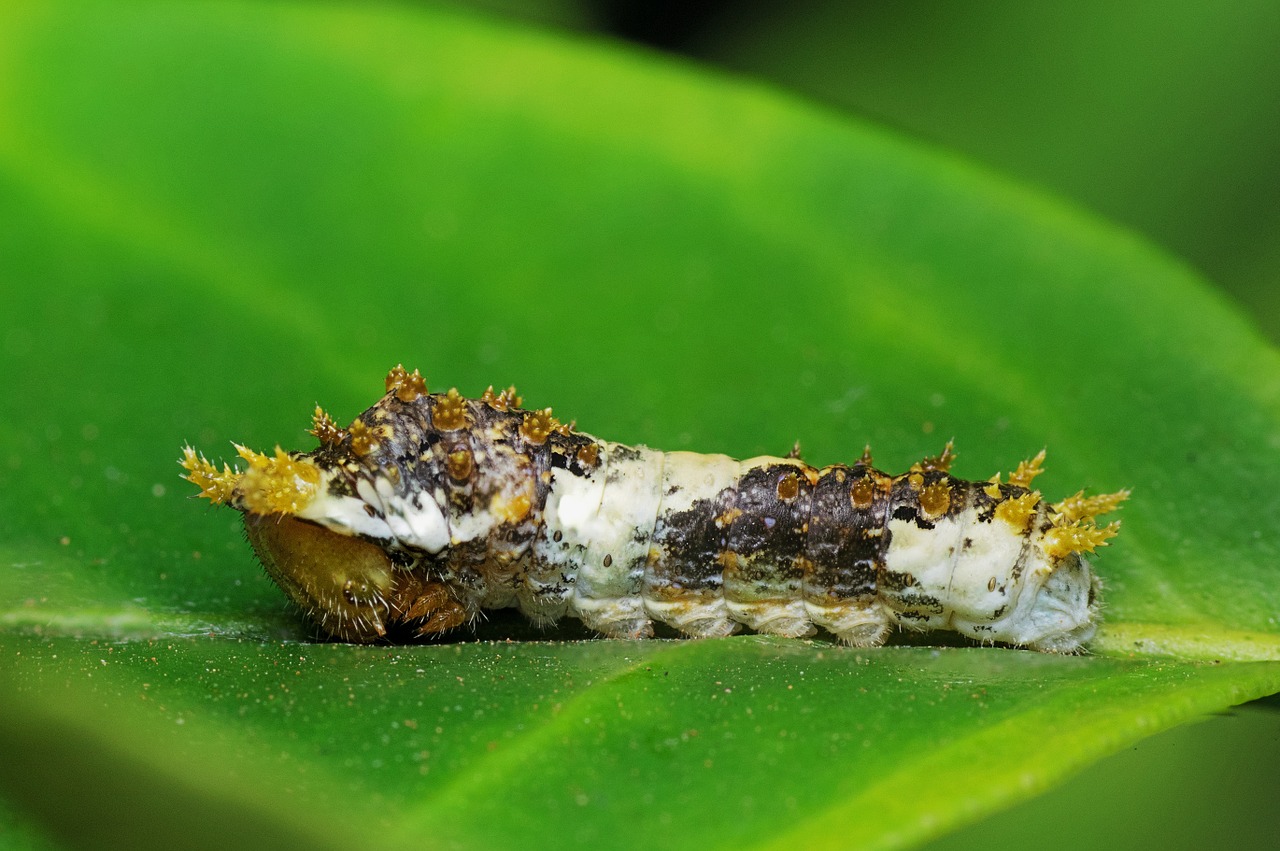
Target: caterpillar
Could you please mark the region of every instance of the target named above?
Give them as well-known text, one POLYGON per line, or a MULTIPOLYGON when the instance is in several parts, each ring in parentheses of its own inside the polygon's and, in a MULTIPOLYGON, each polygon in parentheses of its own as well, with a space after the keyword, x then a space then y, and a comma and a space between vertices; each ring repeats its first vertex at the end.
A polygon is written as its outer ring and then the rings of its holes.
POLYGON ((1007 480, 965 481, 950 476, 953 446, 894 477, 874 468, 869 447, 854 464, 813 468, 793 453, 739 461, 724 455, 660 451, 601 440, 558 421, 549 408, 525 410, 514 388, 467 400, 456 389, 430 394, 421 375, 397 366, 386 375, 386 394, 344 429, 317 406, 310 431, 320 443, 312 452, 259 453, 236 444, 244 469, 216 466, 187 445, 180 463, 202 497, 242 512, 248 539, 271 578, 329 637, 352 642, 411 639, 443 632, 475 619, 483 609, 515 606, 540 625, 571 615, 607 637, 650 638, 655 620, 691 637, 724 636, 742 629, 799 638, 822 628, 852 646, 879 646, 895 625, 908 630, 951 630, 980 641, 1061 652, 1077 652, 1096 630, 1100 583, 1084 556, 1116 534, 1119 523, 1099 526, 1094 518, 1115 510, 1130 492, 1071 497, 1050 505, 1029 485, 1042 470, 1044 452, 1020 464, 1007 480))

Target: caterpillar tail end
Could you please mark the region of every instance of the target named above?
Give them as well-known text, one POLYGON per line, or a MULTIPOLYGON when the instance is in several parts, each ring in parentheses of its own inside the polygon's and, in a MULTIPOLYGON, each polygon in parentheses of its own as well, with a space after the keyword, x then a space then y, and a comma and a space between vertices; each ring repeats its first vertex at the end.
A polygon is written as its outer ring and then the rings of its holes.
POLYGON ((1112 493, 1085 497, 1082 491, 1050 506, 1053 528, 1045 532, 1045 550, 1050 556, 1063 557, 1073 553, 1092 553, 1097 547, 1107 545, 1108 540, 1119 533, 1120 521, 1115 521, 1100 527, 1095 520, 1098 516, 1115 511, 1132 494, 1129 488, 1112 493))

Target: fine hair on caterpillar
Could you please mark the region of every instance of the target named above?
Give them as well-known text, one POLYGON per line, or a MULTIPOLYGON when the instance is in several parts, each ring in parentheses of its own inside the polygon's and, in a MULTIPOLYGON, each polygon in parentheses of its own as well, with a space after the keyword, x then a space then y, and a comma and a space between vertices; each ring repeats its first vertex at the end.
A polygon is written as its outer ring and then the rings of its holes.
POLYGON ((468 400, 455 389, 433 395, 420 374, 397 366, 387 375, 385 395, 344 429, 317 407, 311 429, 320 446, 309 452, 261 454, 237 445, 244 469, 218 468, 188 446, 180 463, 204 497, 242 512, 249 540, 272 579, 326 633, 340 640, 366 642, 433 635, 471 621, 484 609, 515 606, 539 625, 570 615, 608 637, 649 638, 656 620, 692 637, 724 636, 742 629, 793 637, 812 635, 819 627, 856 646, 881 645, 894 626, 910 630, 950 630, 980 641, 1062 652, 1077 652, 1097 629, 1099 582, 1085 556, 1117 533, 1119 523, 1099 525, 1095 518, 1117 509, 1129 491, 1085 497, 1082 492, 1052 504, 1031 488, 1045 455, 1022 462, 1008 478, 974 482, 951 477, 952 447, 896 476, 875 469, 868 449, 855 464, 814 468, 793 454, 737 460, 724 455, 660 451, 601 440, 560 422, 549 409, 525 409, 513 388, 468 400))

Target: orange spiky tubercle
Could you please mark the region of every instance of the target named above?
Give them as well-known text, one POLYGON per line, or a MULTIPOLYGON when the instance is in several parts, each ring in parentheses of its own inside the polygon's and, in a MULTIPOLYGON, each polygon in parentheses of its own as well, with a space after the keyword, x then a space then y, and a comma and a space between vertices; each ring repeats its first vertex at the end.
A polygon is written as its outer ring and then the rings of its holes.
POLYGON ((318 491, 321 474, 319 468, 304 458, 295 458, 277 447, 273 456, 261 454, 236 444, 237 453, 248 463, 248 469, 241 471, 224 463, 221 469, 190 447, 184 447, 181 465, 187 472, 183 477, 200 488, 200 497, 207 498, 214 504, 227 504, 240 510, 261 514, 295 514, 307 506, 318 491))
POLYGON ((319 406, 314 409, 312 421, 312 428, 308 430, 310 434, 314 435, 323 446, 337 446, 348 436, 348 432, 337 425, 330 415, 319 406))
POLYGON ((569 433, 570 427, 560 422, 552 413, 552 409, 548 408, 528 412, 524 417, 519 428, 520 434, 528 441, 533 444, 538 445, 545 443, 552 433, 564 435, 569 433))
MULTIPOLYGON (((986 496, 998 502, 994 515, 1016 529, 1025 530, 1039 509, 1043 495, 1038 491, 1007 494, 1003 484, 1001 474, 997 473, 988 480, 988 484, 983 490, 986 496)), ((1047 453, 1043 450, 1033 458, 1020 462, 1016 470, 1010 474, 1008 485, 1022 489, 1028 489, 1033 479, 1043 472, 1043 462, 1047 453)))
POLYGON ((438 429, 444 431, 455 431, 467 427, 470 423, 470 416, 467 410, 466 401, 456 388, 450 388, 445 394, 437 398, 432 414, 433 425, 438 429))
POLYGON ((411 374, 406 370, 402 363, 390 370, 385 381, 386 393, 392 393, 401 401, 406 403, 411 402, 422 396, 427 395, 428 391, 424 378, 416 368, 411 374))
POLYGON ((1051 557, 1061 558, 1073 553, 1093 552, 1096 547, 1106 545, 1109 539, 1118 534, 1120 523, 1115 521, 1102 528, 1091 523, 1079 522, 1051 528, 1045 534, 1044 550, 1051 557))
POLYGON ((506 411, 520 408, 523 403, 523 398, 519 396, 514 386, 510 386, 499 393, 495 393, 495 388, 491 384, 482 395, 480 401, 485 403, 497 410, 506 411))
MULTIPOLYGON (((1044 472, 1043 463, 1046 457, 1046 451, 1042 449, 1037 455, 1032 458, 1021 461, 1016 469, 1010 474, 1008 485, 1028 489, 1035 478, 1044 472)), ((1002 475, 998 473, 987 480, 989 484, 984 490, 987 496, 994 500, 1000 500, 1002 496, 1002 475)), ((1039 492, 1035 492, 1038 501, 1040 496, 1039 492)))
POLYGON ((1041 501, 1041 494, 1037 490, 1006 498, 996 506, 995 516, 1016 529, 1025 530, 1038 509, 1041 501))
POLYGON ((911 473, 934 472, 949 472, 956 457, 953 440, 949 440, 939 455, 926 457, 912 465, 910 469, 911 473))
POLYGON ((295 514, 307 506, 318 491, 321 474, 319 468, 305 458, 295 458, 277 447, 273 456, 257 453, 243 446, 236 445, 238 453, 248 464, 248 470, 241 471, 224 464, 221 470, 189 446, 184 448, 184 456, 180 463, 188 473, 182 477, 201 488, 200 497, 209 498, 213 504, 227 504, 240 510, 261 514, 295 514))

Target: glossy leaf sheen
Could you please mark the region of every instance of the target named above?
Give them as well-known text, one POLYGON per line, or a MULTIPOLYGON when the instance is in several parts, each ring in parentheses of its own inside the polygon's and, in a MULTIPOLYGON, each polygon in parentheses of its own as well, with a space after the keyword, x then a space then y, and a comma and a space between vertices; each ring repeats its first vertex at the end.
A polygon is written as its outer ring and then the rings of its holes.
MULTIPOLYGON (((21 756, 0 769, 12 805, 57 833, 57 802, 71 783, 96 781, 77 840, 143 821, 191 839, 203 822, 248 824, 243 842, 529 848, 635 837, 635 845, 901 846, 1038 791, 1074 768, 1176 722, 1280 689, 1280 663, 1189 661, 1280 658, 1274 519, 1280 509, 1280 372, 1275 354, 1183 268, 1129 238, 960 164, 777 95, 604 45, 565 41, 442 13, 388 6, 7 5, 0 52, 0 252, 6 290, 0 432, 4 439, 4 582, 0 586, 0 746, 21 756), (896 471, 955 436, 961 475, 981 479, 1048 445, 1047 495, 1133 486, 1121 539, 1098 559, 1108 606, 1096 657, 1063 658, 992 648, 893 647, 872 651, 747 636, 708 642, 516 641, 391 649, 316 644, 253 563, 233 516, 191 502, 173 464, 183 441, 230 456, 227 441, 297 446, 317 400, 345 420, 376 399, 384 370, 397 361, 422 368, 436 389, 516 383, 527 398, 612 439, 738 455, 785 451, 798 436, 815 464, 852 459, 869 440, 882 467, 896 471), (42 769, 67 763, 66 741, 82 761, 73 773, 42 769)), ((529 634, 500 615, 485 634, 529 634)))

